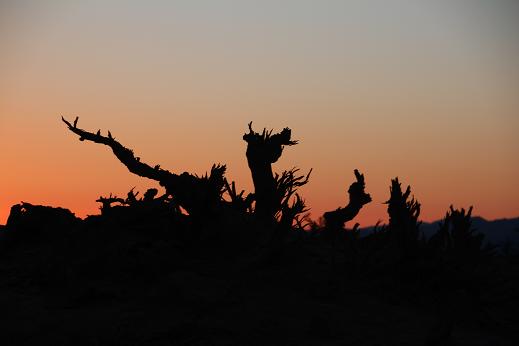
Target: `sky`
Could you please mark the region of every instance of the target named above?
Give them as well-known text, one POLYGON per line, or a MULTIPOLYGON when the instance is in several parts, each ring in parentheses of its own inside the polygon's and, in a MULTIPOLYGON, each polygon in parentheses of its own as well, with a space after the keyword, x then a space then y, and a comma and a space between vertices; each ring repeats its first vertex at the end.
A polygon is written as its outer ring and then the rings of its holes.
POLYGON ((241 138, 251 120, 256 130, 290 128, 299 145, 288 147, 273 169, 278 172, 297 166, 303 173, 313 168, 310 182, 301 191, 316 220, 324 212, 347 204, 347 189, 354 180, 353 169, 357 168, 366 175, 366 189, 374 199, 355 219, 364 226, 387 220, 386 206, 391 178, 398 176, 422 205, 422 220, 429 221, 443 217, 449 206, 462 207, 474 206, 474 214, 490 219, 519 216, 519 2, 511 0, 364 1, 241 1, 53 1, 0 1, 0 225, 6 222, 10 206, 21 201, 68 208, 81 217, 99 212, 96 198, 112 193, 123 197, 132 187, 143 192, 158 183, 130 174, 106 146, 78 141, 59 119, 62 114, 72 120, 79 115, 79 126, 91 131, 108 130, 145 162, 179 173, 186 171, 203 175, 216 162, 228 164, 228 178, 236 181, 238 189, 254 190, 245 157, 246 144, 241 138))

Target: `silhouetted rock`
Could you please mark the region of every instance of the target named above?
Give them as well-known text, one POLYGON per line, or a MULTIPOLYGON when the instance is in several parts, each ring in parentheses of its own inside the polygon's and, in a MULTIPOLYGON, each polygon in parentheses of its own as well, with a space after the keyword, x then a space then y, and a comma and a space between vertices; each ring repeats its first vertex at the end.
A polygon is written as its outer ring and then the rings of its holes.
POLYGON ((48 206, 34 205, 24 202, 11 206, 11 210, 7 221, 6 228, 10 230, 16 230, 17 233, 32 234, 40 234, 44 232, 60 233, 59 235, 64 232, 68 231, 80 221, 70 210, 59 207, 57 208, 48 206))

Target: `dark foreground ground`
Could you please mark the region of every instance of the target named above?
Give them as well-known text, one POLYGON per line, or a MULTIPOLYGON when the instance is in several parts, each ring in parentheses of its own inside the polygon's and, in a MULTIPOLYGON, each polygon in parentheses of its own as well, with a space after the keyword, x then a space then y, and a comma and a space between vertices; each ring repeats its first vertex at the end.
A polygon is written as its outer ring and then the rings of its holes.
POLYGON ((457 276, 456 267, 448 276, 430 275, 431 265, 417 268, 415 264, 373 268, 348 257, 348 253, 338 249, 334 260, 331 244, 323 238, 301 235, 289 236, 282 246, 273 250, 266 247, 244 247, 243 251, 232 251, 235 245, 212 239, 195 243, 183 242, 159 229, 150 229, 138 224, 122 226, 94 220, 71 231, 53 234, 44 227, 38 231, 0 229, 0 345, 407 345, 517 345, 519 341, 518 260, 511 257, 493 257, 490 264, 483 264, 490 270, 466 269, 478 274, 457 276))

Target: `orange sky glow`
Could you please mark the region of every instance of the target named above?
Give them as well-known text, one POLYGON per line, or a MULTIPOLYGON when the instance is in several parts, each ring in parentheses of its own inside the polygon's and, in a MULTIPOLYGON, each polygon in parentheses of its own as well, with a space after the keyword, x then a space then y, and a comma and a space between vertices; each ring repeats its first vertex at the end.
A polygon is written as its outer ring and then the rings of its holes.
POLYGON ((112 193, 123 197, 133 187, 142 192, 159 184, 130 174, 107 147, 78 141, 60 120, 61 114, 70 119, 80 116, 79 126, 90 131, 108 130, 146 162, 179 173, 186 171, 203 175, 215 162, 228 164, 228 178, 236 181, 238 189, 253 190, 245 156, 246 144, 241 138, 251 120, 256 130, 289 127, 300 144, 287 148, 274 168, 277 172, 297 166, 303 174, 313 167, 312 179, 301 191, 311 209, 313 218, 347 203, 347 188, 354 180, 353 169, 358 168, 366 177, 366 189, 374 199, 355 219, 364 226, 387 220, 384 202, 388 199, 390 179, 398 176, 422 204, 422 219, 428 221, 441 218, 452 203, 456 207, 474 206, 474 214, 490 219, 519 216, 519 20, 519 4, 509 1, 397 1, 389 9, 384 1, 312 1, 132 2, 0 1, 0 149, 0 225, 5 223, 11 205, 21 201, 69 208, 79 216, 98 213, 97 197, 112 193))

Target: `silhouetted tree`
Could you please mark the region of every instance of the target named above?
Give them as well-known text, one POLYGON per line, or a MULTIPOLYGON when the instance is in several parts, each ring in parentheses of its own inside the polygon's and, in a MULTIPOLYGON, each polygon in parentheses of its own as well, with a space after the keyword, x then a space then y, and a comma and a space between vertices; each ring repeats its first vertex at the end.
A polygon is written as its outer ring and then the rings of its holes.
POLYGON ((342 232, 345 223, 352 220, 358 214, 362 207, 372 200, 370 195, 365 192, 365 183, 364 176, 355 168, 354 173, 356 178, 355 182, 351 184, 348 190, 349 200, 348 206, 340 207, 333 211, 325 212, 323 216, 325 225, 323 231, 325 238, 330 240, 332 245, 331 252, 331 258, 332 268, 335 268, 336 258, 336 252, 337 238, 342 238, 346 257, 356 256, 356 252, 355 243, 358 238, 358 234, 357 230, 360 224, 355 225, 352 231, 347 234, 342 232))
POLYGON ((134 152, 124 146, 115 139, 109 131, 107 136, 102 136, 100 130, 96 133, 92 133, 84 130, 77 127, 77 116, 73 124, 62 117, 63 122, 67 125, 69 130, 78 136, 80 141, 85 140, 109 146, 117 158, 127 167, 129 171, 137 175, 157 181, 166 189, 167 194, 171 195, 181 207, 183 207, 189 214, 198 218, 208 220, 209 216, 215 214, 224 201, 222 197, 225 185, 225 176, 226 166, 218 164, 212 166, 210 173, 202 176, 193 175, 187 172, 180 174, 176 174, 161 168, 159 164, 153 167, 145 163, 141 162, 139 157, 135 157, 134 152))
POLYGON ((254 194, 255 204, 255 214, 261 219, 269 222, 274 221, 276 217, 282 219, 285 224, 291 223, 295 216, 305 210, 304 202, 298 195, 294 204, 290 204, 290 199, 296 192, 298 187, 305 185, 308 181, 311 171, 305 176, 297 176, 297 169, 286 171, 279 175, 273 173, 272 166, 280 157, 285 145, 290 146, 297 144, 297 141, 291 139, 291 130, 285 127, 280 133, 272 134, 272 130, 268 132, 265 128, 261 134, 254 131, 250 122, 248 126, 249 128, 249 133, 244 134, 243 138, 247 143, 247 149, 246 154, 248 163, 252 176, 255 190, 254 194))
POLYGON ((348 190, 349 202, 347 206, 342 208, 339 208, 333 211, 324 213, 325 227, 329 229, 342 229, 345 223, 352 220, 359 212, 363 206, 372 201, 371 196, 365 192, 365 184, 364 175, 359 173, 360 172, 355 168, 354 173, 357 181, 351 184, 348 190))

